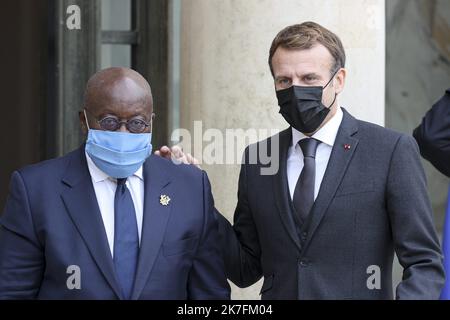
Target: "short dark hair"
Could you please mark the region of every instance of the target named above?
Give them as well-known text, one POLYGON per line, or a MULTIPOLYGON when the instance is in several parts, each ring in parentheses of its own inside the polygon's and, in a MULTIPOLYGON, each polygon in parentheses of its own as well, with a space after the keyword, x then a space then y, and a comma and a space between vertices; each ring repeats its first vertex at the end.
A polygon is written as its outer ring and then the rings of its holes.
POLYGON ((274 76, 272 61, 273 56, 278 48, 281 47, 287 49, 309 49, 315 45, 320 44, 327 48, 335 60, 331 71, 332 74, 341 68, 345 67, 346 56, 345 55, 345 51, 341 41, 337 35, 317 23, 308 21, 301 24, 297 24, 289 26, 280 31, 274 39, 270 49, 268 62, 272 75, 274 76))

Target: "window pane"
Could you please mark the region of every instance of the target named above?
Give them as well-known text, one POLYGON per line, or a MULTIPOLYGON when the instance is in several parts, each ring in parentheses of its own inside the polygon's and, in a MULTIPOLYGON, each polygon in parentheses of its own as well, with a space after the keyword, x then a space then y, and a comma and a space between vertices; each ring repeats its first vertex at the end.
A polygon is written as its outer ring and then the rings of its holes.
POLYGON ((101 22, 102 26, 102 30, 131 30, 131 0, 101 0, 101 12, 102 20, 101 22))
POLYGON ((120 45, 102 44, 101 49, 101 67, 102 69, 115 66, 118 66, 131 68, 131 45, 120 45))

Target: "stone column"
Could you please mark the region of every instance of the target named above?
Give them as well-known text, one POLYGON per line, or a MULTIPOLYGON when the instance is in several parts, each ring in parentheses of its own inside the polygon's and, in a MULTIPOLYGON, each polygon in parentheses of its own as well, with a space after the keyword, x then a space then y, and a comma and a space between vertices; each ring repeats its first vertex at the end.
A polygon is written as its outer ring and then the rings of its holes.
MULTIPOLYGON (((285 129, 287 125, 279 113, 271 75, 267 61, 271 42, 277 33, 286 26, 310 20, 317 22, 337 33, 343 41, 348 57, 348 80, 346 88, 339 102, 356 117, 384 125, 385 77, 385 1, 381 0, 286 0, 282 1, 264 0, 183 0, 181 4, 181 70, 180 119, 181 127, 191 130, 193 138, 194 121, 202 121, 203 131, 214 127, 222 132, 225 140, 225 129, 285 129)), ((239 164, 215 164, 203 166, 210 178, 217 208, 231 220, 235 209, 239 164)), ((233 299, 258 299, 261 282, 250 288, 242 290, 233 287, 233 299)), ((252 142, 269 135, 272 131, 267 131, 254 138, 252 142)), ((195 156, 201 158, 201 147, 194 146, 195 156)), ((212 142, 204 141, 203 148, 212 142)))

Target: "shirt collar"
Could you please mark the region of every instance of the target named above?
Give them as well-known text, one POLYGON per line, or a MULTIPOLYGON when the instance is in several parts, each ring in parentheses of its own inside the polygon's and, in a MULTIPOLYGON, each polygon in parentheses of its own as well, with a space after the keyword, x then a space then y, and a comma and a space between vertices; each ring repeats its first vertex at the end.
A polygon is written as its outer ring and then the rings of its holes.
MULTIPOLYGON (((87 153, 85 152, 86 157, 89 171, 92 178, 95 183, 109 179, 113 180, 117 180, 116 179, 109 176, 97 167, 93 161, 87 153)), ((132 176, 136 176, 142 180, 143 180, 143 169, 141 165, 138 170, 132 176)))
MULTIPOLYGON (((342 108, 338 107, 335 115, 319 130, 311 137, 316 139, 332 147, 333 147, 339 128, 343 118, 343 113, 342 108)), ((292 127, 292 146, 295 148, 299 141, 308 137, 299 131, 292 127)))

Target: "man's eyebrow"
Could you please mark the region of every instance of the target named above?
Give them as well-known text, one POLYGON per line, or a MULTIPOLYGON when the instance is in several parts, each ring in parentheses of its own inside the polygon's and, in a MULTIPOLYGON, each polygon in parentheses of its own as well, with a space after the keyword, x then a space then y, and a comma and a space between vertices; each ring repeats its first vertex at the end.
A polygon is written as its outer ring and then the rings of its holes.
MULTIPOLYGON (((320 78, 320 75, 314 72, 310 72, 308 73, 300 74, 299 77, 302 78, 310 77, 315 78, 320 78)), ((280 75, 275 77, 275 80, 285 79, 289 79, 292 77, 288 76, 280 75)))
POLYGON ((100 112, 100 115, 107 115, 107 114, 111 115, 115 115, 117 114, 113 111, 109 109, 105 108, 106 109, 102 109, 100 112))
POLYGON ((283 76, 279 75, 281 76, 277 76, 276 75, 275 80, 286 79, 290 79, 290 77, 288 76, 283 76))
POLYGON ((320 78, 320 77, 317 73, 311 72, 310 73, 306 73, 301 75, 301 78, 311 77, 316 78, 320 78))
MULTIPOLYGON (((109 109, 105 109, 100 112, 100 116, 101 116, 109 115, 119 117, 116 112, 109 109)), ((141 117, 148 118, 146 114, 143 112, 134 112, 131 116, 130 118, 139 117, 141 117)))

